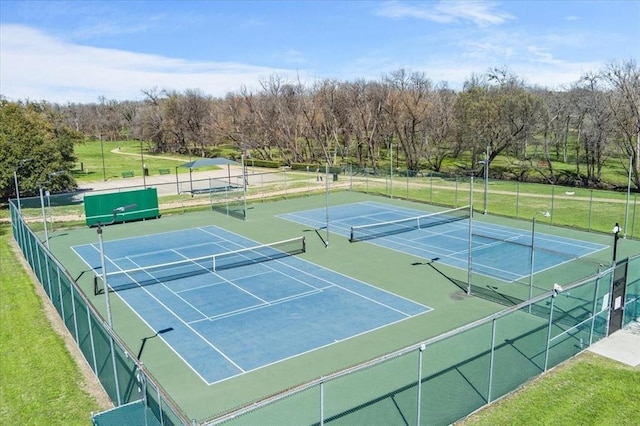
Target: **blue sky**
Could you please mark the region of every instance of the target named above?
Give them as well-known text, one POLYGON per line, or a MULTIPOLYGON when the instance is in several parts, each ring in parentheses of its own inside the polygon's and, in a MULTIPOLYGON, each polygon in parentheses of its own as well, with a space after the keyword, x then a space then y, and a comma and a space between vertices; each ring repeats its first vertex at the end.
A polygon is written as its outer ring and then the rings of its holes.
POLYGON ((99 97, 120 100, 142 100, 142 90, 154 88, 174 90, 199 89, 207 95, 222 96, 241 88, 258 89, 260 81, 276 75, 286 80, 308 83, 328 78, 340 80, 375 79, 400 68, 423 72, 435 83, 444 81, 457 90, 473 74, 480 74, 492 67, 505 67, 529 83, 556 89, 568 86, 586 72, 596 72, 607 63, 640 58, 640 0, 612 1, 134 1, 0 1, 0 94, 11 100, 28 99, 55 102, 97 102, 99 97))

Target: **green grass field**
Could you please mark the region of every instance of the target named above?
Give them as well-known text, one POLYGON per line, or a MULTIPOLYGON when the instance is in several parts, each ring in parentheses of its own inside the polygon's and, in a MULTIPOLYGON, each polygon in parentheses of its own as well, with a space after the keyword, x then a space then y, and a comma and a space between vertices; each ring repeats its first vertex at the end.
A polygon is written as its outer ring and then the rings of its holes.
POLYGON ((591 353, 585 352, 525 386, 520 390, 489 407, 474 414, 458 424, 466 426, 500 425, 511 424, 536 425, 639 425, 640 401, 640 368, 633 368, 626 365, 591 353))
POLYGON ((0 345, 0 425, 86 425, 90 423, 90 413, 108 408, 104 403, 100 404, 84 390, 89 385, 81 373, 80 368, 66 347, 63 338, 55 332, 46 315, 42 300, 34 290, 37 285, 21 265, 10 245, 11 227, 3 223, 0 227, 0 345))
MULTIPOLYGON (((11 227, 0 224, 0 287, 1 301, 0 322, 3 326, 0 332, 0 424, 89 424, 90 412, 104 409, 95 400, 82 390, 85 385, 79 370, 60 337, 53 330, 44 313, 41 301, 34 290, 31 277, 20 268, 11 268, 17 261, 9 246, 11 227)), ((640 371, 590 354, 585 353, 553 370, 542 378, 528 385, 524 389, 465 420, 463 424, 632 424, 634 413, 640 412, 640 401, 634 396, 640 394, 640 371)), ((96 146, 92 146, 93 153, 88 157, 79 156, 89 170, 81 179, 102 180, 101 156, 95 157, 96 146)), ((108 179, 120 178, 122 170, 140 170, 140 157, 133 156, 110 169, 108 179)), ((146 164, 155 175, 160 167, 174 167, 183 161, 161 159, 150 159, 146 164)), ((520 184, 519 192, 546 193, 550 187, 520 184)), ((120 143, 115 142, 112 148, 121 143, 120 149, 133 152, 140 147, 138 142, 120 143)), ((608 229, 610 220, 608 216, 598 214, 592 219, 608 229)), ((496 207, 505 210, 514 208, 507 198, 501 203, 493 196, 496 207)), ((402 180, 394 182, 394 192, 401 196, 402 180)), ((575 215, 580 208, 572 204, 566 213, 575 215)), ((459 200, 459 205, 465 204, 464 189, 459 200)), ((452 191, 447 191, 452 203, 456 202, 452 191)), ((419 192, 423 200, 427 194, 423 188, 419 192)), ((491 189, 507 189, 491 185, 491 189)))
MULTIPOLYGON (((44 312, 42 301, 34 290, 32 279, 22 268, 12 268, 18 261, 9 244, 10 227, 3 224, 0 228, 0 247, 1 271, 0 292, 3 296, 0 314, 0 322, 4 325, 0 332, 0 424, 89 424, 90 412, 105 409, 83 390, 86 385, 72 356, 66 349, 62 338, 55 333, 44 312)), ((584 353, 527 385, 523 389, 464 420, 461 425, 525 424, 584 425, 633 424, 635 417, 640 410, 640 370, 588 353, 584 353)))
POLYGON ((149 151, 149 144, 136 141, 87 141, 81 144, 76 144, 74 150, 78 159, 74 177, 78 183, 117 179, 122 178, 122 172, 133 172, 135 176, 141 177, 143 163, 148 169, 150 175, 158 175, 160 169, 169 169, 170 173, 175 173, 175 167, 198 158, 197 157, 177 154, 170 154, 156 155, 149 151))

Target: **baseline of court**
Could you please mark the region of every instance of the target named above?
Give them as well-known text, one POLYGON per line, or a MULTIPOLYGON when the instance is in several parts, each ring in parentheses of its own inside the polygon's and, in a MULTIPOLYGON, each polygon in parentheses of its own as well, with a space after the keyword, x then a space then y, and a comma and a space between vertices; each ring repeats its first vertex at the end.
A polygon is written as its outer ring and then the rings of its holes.
MULTIPOLYGON (((125 286, 123 290, 110 293, 122 299, 152 330, 174 329, 159 336, 208 384, 212 384, 419 315, 429 312, 431 308, 304 260, 298 256, 288 256, 264 262, 252 263, 219 271, 207 270, 202 273, 171 280, 153 279, 153 274, 144 281, 150 284, 125 286)), ((105 242, 104 254, 107 273, 224 252, 256 246, 256 242, 214 226, 105 242)), ((72 247, 74 251, 97 275, 101 274, 101 257, 97 243, 72 247)), ((114 326, 118 329, 118 318, 114 316, 114 326)))

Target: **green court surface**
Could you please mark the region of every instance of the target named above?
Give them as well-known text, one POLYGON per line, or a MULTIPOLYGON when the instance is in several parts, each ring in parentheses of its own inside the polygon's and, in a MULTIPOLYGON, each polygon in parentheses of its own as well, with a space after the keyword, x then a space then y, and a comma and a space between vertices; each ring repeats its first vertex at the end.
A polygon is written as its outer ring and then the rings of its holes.
MULTIPOLYGON (((141 361, 188 418, 201 421, 295 386, 378 357, 457 328, 504 309, 504 305, 466 294, 467 271, 367 243, 350 243, 347 238, 280 219, 276 215, 335 205, 371 200, 431 212, 441 210, 433 206, 351 192, 339 192, 249 205, 246 221, 209 211, 171 215, 166 213, 159 219, 113 225, 104 228, 103 238, 107 241, 211 225, 215 225, 261 243, 268 243, 305 235, 308 248, 301 258, 430 307, 433 311, 324 347, 209 386, 191 370, 159 337, 151 338, 157 330, 151 330, 123 302, 115 292, 109 295, 114 328, 133 355, 138 354, 144 338, 146 339, 141 361), (320 236, 329 242, 326 248, 320 236)), ((472 274, 472 293, 491 293, 498 298, 528 299, 529 291, 538 294, 551 289, 554 283, 565 284, 594 273, 601 265, 610 266, 611 251, 606 249, 578 262, 565 264, 535 275, 534 282, 510 283, 472 274)), ((50 232, 50 249, 80 286, 101 314, 106 317, 105 295, 93 295, 93 274, 70 247, 98 242, 96 228, 71 229, 61 229, 50 232)), ((498 351, 527 357, 531 362, 531 373, 539 372, 542 363, 537 354, 527 354, 527 339, 545 340, 544 322, 538 317, 522 314, 522 322, 514 322, 501 338, 511 343, 501 347, 498 351), (541 322, 541 335, 519 336, 517 328, 528 321, 541 322)), ((439 370, 438 364, 450 365, 452 355, 464 361, 477 355, 478 371, 486 371, 487 348, 473 345, 466 339, 451 343, 447 353, 437 353, 442 347, 437 345, 424 352, 435 375, 439 370)), ((610 235, 584 233, 565 228, 552 228, 539 223, 535 231, 611 246, 613 241, 610 235)), ((530 222, 476 214, 473 221, 493 223, 526 230, 531 228, 530 222)), ((621 239, 618 248, 618 259, 640 253, 640 242, 621 239)), ((313 408, 293 398, 289 415, 302 420, 303 412, 313 408)), ((463 378, 453 369, 438 373, 452 383, 463 378)), ((418 355, 412 354, 396 361, 415 367, 418 355)), ((399 389, 409 384, 400 377, 392 379, 389 386, 399 389)), ((365 389, 337 390, 333 395, 364 392, 365 389)), ((447 396, 434 394, 430 400, 433 405, 447 396)), ((309 405, 318 400, 316 395, 309 395, 309 405)), ((345 408, 359 402, 346 399, 345 408)), ((486 336, 482 336, 483 345, 487 347, 486 336)), ((409 386, 404 392, 416 392, 409 386)))

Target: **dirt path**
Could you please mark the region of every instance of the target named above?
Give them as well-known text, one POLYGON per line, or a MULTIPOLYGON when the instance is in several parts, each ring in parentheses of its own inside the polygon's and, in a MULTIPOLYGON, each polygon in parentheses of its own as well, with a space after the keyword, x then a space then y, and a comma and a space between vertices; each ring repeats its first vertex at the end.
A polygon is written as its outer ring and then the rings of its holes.
MULTIPOLYGON (((166 156, 162 156, 149 154, 145 154, 144 157, 149 158, 153 158, 171 160, 184 162, 183 158, 170 157, 166 156)), ((138 153, 122 152, 119 148, 117 149, 113 149, 109 152, 116 154, 122 155, 139 157, 141 155, 138 153)))
MULTIPOLYGON (((487 194, 498 194, 502 195, 535 198, 551 198, 550 195, 521 192, 518 193, 510 191, 489 189, 487 194)), ((585 201, 592 201, 591 197, 577 196, 572 195, 565 192, 565 194, 555 194, 553 199, 559 199, 585 201)), ((600 202, 620 204, 626 204, 627 200, 607 198, 600 198, 596 197, 592 199, 599 203, 600 202)), ((414 181, 411 185, 424 188, 430 187, 438 189, 452 190, 451 186, 422 184, 414 181)), ((159 155, 146 155, 146 157, 179 161, 184 161, 184 159, 159 155)), ((120 152, 117 148, 110 151, 116 154, 134 156, 138 156, 137 153, 120 152)), ((371 178, 371 180, 381 183, 385 183, 385 179, 371 178)), ((483 193, 484 189, 474 189, 474 193, 483 193)), ((401 177, 397 180, 400 181, 401 177)))

